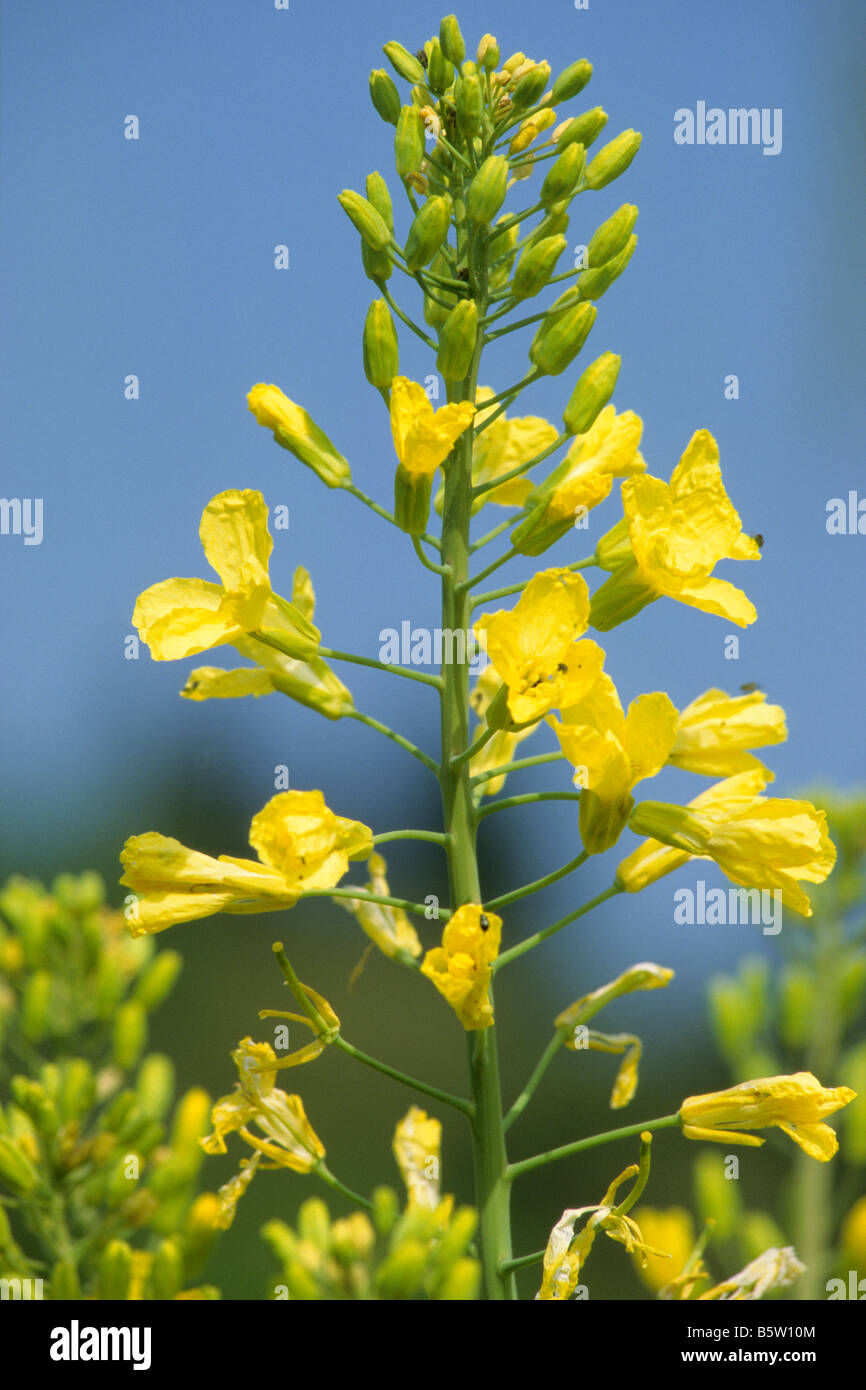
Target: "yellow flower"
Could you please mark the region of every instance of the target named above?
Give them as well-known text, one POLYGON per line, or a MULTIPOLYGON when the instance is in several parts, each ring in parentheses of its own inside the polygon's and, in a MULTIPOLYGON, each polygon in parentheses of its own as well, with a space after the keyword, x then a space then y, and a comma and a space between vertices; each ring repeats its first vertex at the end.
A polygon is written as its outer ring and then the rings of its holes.
POLYGON ((325 1030, 320 1032, 320 1024, 306 1015, 280 1010, 259 1010, 259 1019, 274 1018, 286 1019, 300 1024, 315 1034, 314 1040, 280 1058, 276 1066, 280 1069, 304 1064, 316 1059, 340 1031, 340 1020, 327 1000, 310 987, 302 984, 301 987, 308 1000, 317 1012, 325 1030))
POLYGON ((414 1104, 396 1127, 393 1143, 393 1151, 409 1196, 409 1208, 418 1207, 436 1210, 440 1201, 440 1171, 441 1123, 414 1104))
POLYGON ((256 1043, 247 1036, 232 1054, 240 1078, 235 1091, 217 1100, 212 1109, 213 1132, 200 1141, 207 1154, 226 1153, 225 1135, 238 1132, 249 1146, 278 1166, 305 1173, 311 1171, 325 1155, 326 1150, 308 1122, 300 1096, 287 1094, 275 1086, 276 1056, 269 1043, 256 1043), (262 1135, 254 1134, 248 1127, 254 1124, 262 1135))
POLYGON ((255 631, 271 632, 294 656, 303 657, 315 653, 321 635, 301 611, 271 591, 267 567, 273 543, 267 527, 268 511, 261 492, 229 490, 214 497, 203 512, 199 533, 207 559, 222 580, 221 585, 196 578, 174 578, 155 584, 138 596, 132 621, 155 660, 175 660, 231 642, 255 631))
POLYGON ((643 1262, 637 1257, 635 1264, 642 1280, 654 1292, 660 1291, 681 1274, 692 1252, 695 1242, 694 1230, 691 1215, 686 1209, 679 1207, 664 1209, 640 1207, 633 1214, 648 1242, 665 1253, 661 1256, 652 1254, 643 1262))
POLYGON ((262 1157, 261 1153, 254 1153, 250 1159, 245 1160, 236 1174, 218 1189, 218 1211, 214 1223, 217 1230, 228 1230, 233 1222, 238 1204, 254 1178, 262 1157))
POLYGON ((449 455, 457 439, 471 424, 476 409, 470 402, 450 403, 435 411, 422 385, 398 375, 392 382, 390 401, 391 426, 395 449, 401 465, 409 474, 431 477, 449 455))
POLYGON ((306 464, 330 487, 340 487, 351 481, 351 471, 347 461, 304 409, 292 401, 276 386, 259 383, 248 392, 248 407, 261 425, 273 431, 275 440, 306 464))
POLYGON ((638 1175, 638 1165, 631 1165, 613 1181, 599 1204, 566 1210, 551 1231, 544 1256, 542 1285, 535 1299, 542 1301, 566 1301, 576 1291, 581 1271, 589 1255, 597 1232, 601 1230, 630 1253, 638 1252, 642 1257, 664 1254, 647 1245, 636 1221, 617 1210, 614 1204, 618 1188, 627 1180, 638 1175), (587 1213, 590 1217, 584 1228, 575 1235, 574 1226, 587 1213))
POLYGON ((618 866, 617 882, 628 891, 637 891, 695 857, 713 859, 731 881, 750 889, 780 890, 782 903, 808 917, 812 911, 809 898, 799 886, 799 881, 819 883, 826 879, 835 864, 836 850, 827 833, 826 815, 807 801, 760 797, 770 775, 761 767, 724 779, 693 800, 686 809, 648 802, 639 804, 631 818, 638 831, 653 828, 655 834, 618 866), (677 846, 678 821, 694 837, 694 852, 677 846), (670 819, 671 839, 666 840, 665 823, 670 819))
MULTIPOLYGON (((529 463, 559 438, 559 430, 544 418, 531 416, 509 419, 504 412, 477 434, 473 449, 473 484, 477 486, 490 482, 518 467, 529 463)), ((504 506, 522 506, 533 489, 531 479, 517 477, 483 494, 473 505, 473 513, 489 502, 504 506)), ((481 427, 495 406, 485 411, 482 407, 494 394, 491 388, 479 386, 476 397, 479 410, 475 425, 481 427)))
POLYGON ((137 896, 126 912, 132 936, 160 931, 174 924, 203 918, 219 912, 242 913, 276 910, 293 906, 305 890, 334 887, 348 870, 349 859, 367 858, 372 848, 372 833, 365 825, 336 815, 326 806, 321 791, 293 791, 276 794, 252 820, 249 839, 261 862, 224 856, 214 858, 186 848, 180 842, 153 831, 128 838, 120 857, 125 870, 121 882, 137 896))
POLYGON ((639 449, 643 426, 640 417, 629 410, 618 415, 613 405, 609 404, 603 409, 587 432, 576 437, 562 462, 544 483, 529 496, 527 504, 531 509, 529 516, 512 533, 511 541, 522 553, 538 555, 574 526, 577 517, 605 500, 610 492, 615 478, 632 476, 644 472, 647 467, 639 449))
POLYGON ((565 709, 581 701, 601 675, 605 652, 592 640, 577 641, 586 630, 589 614, 589 592, 583 577, 564 568, 554 568, 536 574, 526 587, 514 609, 483 615, 474 626, 480 640, 484 641, 489 658, 508 691, 507 702, 512 721, 518 725, 536 721, 553 708, 565 709))
POLYGON ((767 1249, 740 1271, 718 1285, 699 1295, 698 1301, 750 1301, 759 1299, 772 1290, 792 1285, 806 1271, 806 1266, 799 1260, 793 1247, 767 1249))
POLYGON ((556 117, 554 111, 548 109, 541 112, 537 112, 523 121, 518 128, 509 145, 509 155, 512 156, 525 150, 537 137, 541 133, 555 123, 556 117))
POLYGON ((628 969, 613 981, 582 997, 558 1015, 554 1021, 554 1026, 569 1035, 570 1041, 565 1045, 574 1047, 574 1029, 589 1021, 612 1000, 632 992, 666 987, 674 975, 673 970, 648 962, 642 962, 628 969))
POLYGON ((548 719, 568 760, 576 769, 574 783, 582 788, 579 823, 584 846, 591 853, 601 853, 617 842, 634 804, 631 791, 639 781, 656 775, 668 759, 675 737, 678 713, 667 695, 659 691, 636 698, 625 715, 613 680, 603 672, 580 702, 562 710, 562 723, 548 719))
POLYGON ((841 1244, 845 1255, 859 1262, 857 1266, 861 1273, 866 1273, 866 1194, 857 1200, 848 1212, 843 1222, 841 1234, 841 1244))
POLYGON ((761 1146, 764 1140, 753 1134, 739 1132, 777 1126, 811 1157, 823 1162, 828 1161, 838 1150, 838 1142, 834 1131, 823 1119, 854 1100, 856 1093, 848 1087, 826 1088, 809 1072, 758 1079, 738 1084, 721 1092, 689 1097, 682 1104, 679 1113, 685 1138, 761 1146))
MULTIPOLYGON (((354 915, 360 926, 381 951, 391 959, 413 960, 421 954, 422 946, 417 934, 404 909, 392 907, 364 900, 353 900, 339 899, 343 907, 354 915)), ((366 890, 381 897, 392 896, 386 876, 386 861, 380 854, 373 852, 369 858, 370 878, 366 890)))
MULTIPOLYGON (((249 695, 258 696, 278 691, 332 719, 338 719, 354 708, 351 694, 321 657, 312 654, 304 660, 292 658, 253 637, 238 637, 232 644, 238 652, 256 662, 256 667, 229 670, 213 667, 197 668, 191 672, 181 693, 186 698, 197 701, 213 698, 237 698, 249 695)), ((314 616, 315 595, 309 573, 299 565, 293 579, 292 606, 311 624, 314 616)))
POLYGON ((677 767, 708 776, 727 777, 746 770, 764 767, 748 750, 784 742, 787 736, 785 713, 781 706, 767 704, 764 692, 760 691, 733 697, 714 687, 697 698, 680 713, 674 743, 668 761, 677 767))
POLYGON ((491 1027, 494 1020, 489 994, 491 966, 500 948, 502 921, 496 914, 484 912, 479 905, 465 904, 458 908, 443 930, 442 945, 426 952, 421 969, 451 1005, 467 1032, 491 1027))
MULTIPOLYGON (((503 767, 511 762, 518 744, 530 736, 533 730, 531 726, 521 730, 497 730, 470 761, 470 775, 474 777, 498 767, 503 767)), ((489 664, 481 673, 469 697, 470 704, 477 718, 483 722, 491 702, 503 684, 493 666, 489 664)), ((507 772, 479 784, 478 792, 480 796, 494 796, 504 787, 507 772)))
POLYGON ((740 519, 725 490, 718 461, 719 453, 715 438, 704 429, 694 434, 668 484, 648 474, 626 479, 622 486, 622 499, 633 558, 620 566, 594 595, 592 623, 602 632, 631 616, 647 603, 664 595, 744 627, 756 620, 756 610, 745 594, 729 582, 713 577, 714 566, 723 559, 760 559, 758 542, 743 532, 740 519))

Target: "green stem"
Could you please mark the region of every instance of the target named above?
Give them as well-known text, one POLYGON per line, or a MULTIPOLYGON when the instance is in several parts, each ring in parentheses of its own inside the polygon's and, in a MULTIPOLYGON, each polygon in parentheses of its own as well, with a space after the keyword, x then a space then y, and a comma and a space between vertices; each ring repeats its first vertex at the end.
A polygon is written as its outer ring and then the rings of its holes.
POLYGON ((508 1176, 510 1181, 549 1163, 618 1140, 665 1128, 671 1128, 680 1124, 680 1118, 678 1113, 640 1124, 633 1125, 591 1136, 509 1165, 508 1176))
POLYGON ((321 1181, 334 1191, 339 1193, 371 1214, 374 1210, 373 1203, 360 1195, 343 1183, 328 1169, 323 1160, 319 1160, 312 1170, 321 1181))
MULTIPOLYGON (((478 595, 473 600, 473 609, 485 603, 520 592, 524 589, 529 581, 526 580, 478 595)), ((594 566, 596 562, 595 555, 573 563, 566 567, 569 571, 574 572, 594 566)), ((508 525, 513 524, 518 518, 514 517, 509 520, 508 525)))
POLYGON ((504 1125, 506 1132, 525 1110, 552 1061, 565 1043, 565 1035, 558 1030, 551 1039, 523 1089, 512 1105, 505 1118, 504 1125))
MULTIPOLYGON (((349 482, 341 485, 342 489, 360 501, 377 515, 402 531, 397 525, 394 515, 368 495, 354 483, 349 482)), ((419 538, 437 549, 440 549, 440 541, 433 536, 426 533, 419 538)))
MULTIPOLYGON (((480 810, 477 817, 479 821, 497 812, 517 806, 546 801, 579 801, 580 793, 560 792, 536 792, 517 795, 494 802, 480 810)), ((525 762, 541 761, 543 759, 533 760, 526 759, 525 762)))
POLYGON ((614 884, 606 890, 557 922, 521 942, 498 957, 492 968, 494 972, 537 946, 608 899, 623 891, 618 885, 614 884))
POLYGON ((500 1268, 503 1273, 512 1273, 517 1271, 543 1262, 546 1252, 545 1250, 540 1250, 528 1255, 507 1261, 503 1262, 500 1268))
POLYGON ((461 753, 451 760, 451 766, 455 770, 471 760, 495 736, 496 730, 486 726, 472 744, 461 753))
POLYGON ((500 486, 517 477, 527 473, 550 456, 569 438, 568 434, 563 432, 546 448, 529 461, 518 465, 504 474, 476 486, 474 490, 474 497, 476 498, 495 488, 500 486))
POLYGON ((440 565, 430 560, 423 552, 419 538, 413 535, 411 538, 417 556, 421 563, 425 568, 438 575, 441 576, 449 572, 447 566, 440 565))
POLYGON ((470 589, 493 573, 521 553, 512 547, 497 560, 493 562, 486 568, 477 574, 471 577, 467 577, 462 586, 466 590, 470 589))
POLYGON ((401 666, 384 663, 378 660, 338 650, 320 647, 317 654, 328 659, 342 661, 353 664, 357 664, 401 676, 438 689, 441 684, 440 677, 413 671, 401 666))
POLYGON ((382 722, 353 708, 345 717, 352 718, 388 738, 419 761, 438 778, 439 767, 435 760, 421 750, 409 740, 382 722))
MULTIPOLYGON (((352 887, 307 890, 302 893, 302 898, 307 899, 315 897, 340 898, 373 902, 380 905, 401 908, 416 915, 427 917, 429 911, 425 905, 399 898, 377 894, 352 887)), ((450 911, 441 907, 437 910, 440 918, 448 919, 451 915, 450 911)))
POLYGON ((583 864, 589 856, 585 850, 563 866, 535 881, 525 885, 520 888, 485 903, 485 907, 491 911, 495 911, 525 897, 530 896, 565 877, 583 864))
MULTIPOLYGON (((564 761, 564 755, 560 752, 552 752, 515 760, 511 762, 475 775, 472 781, 476 786, 499 776, 543 764, 560 761, 564 761)), ((560 793, 556 796, 566 795, 571 797, 572 793, 560 793)), ((495 803, 499 805, 503 803, 495 803)))
POLYGON ((372 1057, 354 1046, 338 1035, 333 1042, 334 1046, 355 1060, 422 1094, 430 1097, 457 1110, 471 1118, 473 1113, 473 1107, 470 1101, 452 1095, 436 1087, 420 1081, 415 1078, 372 1057))
POLYGON ((403 311, 388 290, 385 281, 377 280, 377 285, 384 298, 394 312, 409 329, 425 343, 431 350, 436 351, 437 345, 431 337, 403 311))
POLYGON ((423 830, 405 829, 374 835, 372 841, 374 845, 400 840, 412 840, 427 841, 447 847, 452 843, 449 836, 441 832, 423 830))
POLYGON ((515 516, 510 516, 500 523, 470 545, 470 554, 474 553, 496 539, 507 530, 515 523, 515 516))

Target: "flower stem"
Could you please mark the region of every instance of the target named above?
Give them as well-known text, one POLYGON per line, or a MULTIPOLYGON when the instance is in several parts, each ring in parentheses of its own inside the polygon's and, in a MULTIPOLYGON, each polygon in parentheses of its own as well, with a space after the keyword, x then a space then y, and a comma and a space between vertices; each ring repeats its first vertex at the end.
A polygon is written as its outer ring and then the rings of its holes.
POLYGON ((523 1089, 512 1105, 505 1118, 504 1125, 506 1132, 526 1108, 554 1058, 565 1043, 565 1035, 557 1029, 523 1089))
MULTIPOLYGON (((494 813, 520 805, 536 803, 536 802, 564 800, 569 801, 579 801, 581 795, 576 792, 533 792, 502 799, 480 810, 477 817, 479 821, 494 813)), ((535 760, 524 760, 528 762, 535 760)))
POLYGON ((508 1178, 512 1181, 517 1177, 554 1161, 621 1139, 640 1135, 644 1132, 673 1127, 680 1124, 679 1113, 643 1123, 625 1127, 585 1138, 510 1165, 508 1169, 508 1178))
POLYGON ((410 741, 380 721, 353 708, 345 717, 353 718, 359 722, 373 729, 388 738, 413 756, 438 777, 439 767, 435 760, 426 754, 410 741))
POLYGON ((491 968, 495 971, 526 953, 603 902, 622 891, 618 885, 614 884, 602 893, 587 902, 555 923, 521 942, 498 957, 491 968))
POLYGON ((373 1203, 355 1192, 332 1174, 323 1161, 319 1161, 312 1170, 320 1180, 333 1190, 347 1198, 354 1204, 371 1213, 374 1211, 373 1203))
POLYGON ((328 659, 344 661, 348 663, 362 665, 423 683, 438 689, 442 683, 440 677, 419 672, 411 671, 404 667, 385 663, 378 660, 338 650, 323 647, 319 647, 317 654, 328 659))
POLYGON ((354 1059, 416 1091, 454 1108, 471 1118, 473 1113, 473 1107, 470 1101, 452 1095, 436 1087, 423 1082, 370 1056, 346 1041, 342 1036, 338 1035, 334 1040, 333 1045, 354 1059))
POLYGON ((414 840, 427 841, 447 847, 451 844, 449 835, 440 832, 425 830, 405 829, 373 835, 373 844, 377 845, 398 840, 414 840))
MULTIPOLYGON (((501 775, 543 764, 565 760, 562 752, 552 752, 515 760, 511 762, 475 775, 473 781, 476 786, 501 775)), ((564 793, 556 793, 557 796, 572 795, 564 793)), ((499 805, 504 803, 495 803, 499 805)))
POLYGON ((589 856, 585 850, 563 866, 539 879, 509 893, 487 902, 484 907, 492 911, 497 911, 501 908, 541 890, 566 876, 582 865, 589 856))

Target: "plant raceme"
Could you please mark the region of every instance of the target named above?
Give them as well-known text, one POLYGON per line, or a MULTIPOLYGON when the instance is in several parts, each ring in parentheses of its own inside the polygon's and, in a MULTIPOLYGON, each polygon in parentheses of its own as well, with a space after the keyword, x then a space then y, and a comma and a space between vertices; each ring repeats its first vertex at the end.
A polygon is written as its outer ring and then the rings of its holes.
MULTIPOLYGON (((602 109, 563 110, 591 79, 591 63, 577 60, 551 81, 550 65, 518 53, 502 61, 497 40, 485 34, 471 59, 454 15, 417 55, 393 41, 369 83, 374 108, 393 133, 396 180, 371 172, 363 193, 346 189, 338 200, 359 235, 363 269, 376 290, 361 333, 364 373, 386 404, 396 458, 392 507, 361 490, 343 453, 318 423, 276 384, 254 384, 247 402, 256 421, 329 488, 344 490, 409 539, 416 556, 441 587, 442 629, 476 633, 490 662, 471 690, 468 662, 446 662, 438 675, 382 666, 436 691, 441 707, 442 745, 433 755, 357 707, 328 662, 381 665, 366 654, 331 650, 313 622, 313 581, 298 568, 288 599, 273 588, 267 506, 260 492, 227 490, 207 502, 199 534, 219 581, 163 580, 138 597, 133 620, 156 660, 175 660, 231 645, 249 664, 193 670, 182 693, 194 700, 280 693, 332 719, 350 717, 394 741, 439 780, 443 829, 375 832, 314 789, 280 793, 253 817, 249 839, 258 859, 214 858, 152 831, 130 838, 122 854, 134 936, 210 915, 284 910, 316 894, 342 902, 374 945, 396 965, 425 975, 470 1037, 470 1097, 454 1096, 366 1055, 345 1040, 332 1006, 301 983, 279 942, 275 955, 314 1041, 285 1059, 249 1037, 235 1051, 239 1088, 215 1104, 207 1150, 221 1152, 233 1132, 253 1151, 224 1195, 224 1225, 261 1162, 318 1176, 362 1209, 338 1230, 316 1205, 300 1218, 316 1237, 273 1224, 269 1236, 295 1297, 352 1297, 345 1262, 358 1261, 358 1297, 475 1297, 479 1266, 488 1299, 514 1299, 519 1268, 542 1264, 541 1299, 573 1297, 596 1236, 604 1233, 642 1261, 664 1257, 627 1213, 648 1181, 652 1131, 681 1126, 688 1138, 756 1144, 756 1128, 777 1125, 819 1161, 832 1157, 832 1132, 823 1119, 854 1097, 846 1087, 826 1088, 810 1073, 764 1078, 716 1095, 691 1096, 670 1115, 509 1162, 505 1139, 560 1046, 614 1053, 622 1058, 610 1105, 625 1107, 637 1091, 641 1039, 587 1029, 587 1021, 616 997, 669 985, 671 970, 643 962, 562 1010, 550 1045, 509 1112, 500 1100, 493 985, 497 973, 618 892, 635 892, 692 859, 712 860, 737 885, 781 890, 785 905, 808 917, 807 886, 826 879, 836 858, 823 813, 808 802, 764 796, 773 775, 754 754, 786 739, 785 713, 760 692, 736 695, 709 688, 680 710, 662 690, 638 694, 626 707, 598 638, 664 598, 744 627, 757 620, 753 602, 716 568, 761 558, 759 540, 747 533, 723 480, 717 442, 705 428, 694 432, 668 478, 656 476, 641 453, 642 420, 614 402, 621 357, 607 349, 578 371, 563 393, 562 424, 520 411, 518 401, 543 377, 562 377, 585 350, 610 290, 635 254, 637 207, 625 203, 595 226, 585 201, 623 175, 640 148, 641 135, 630 129, 595 147, 608 118, 602 109), (467 1119, 476 1153, 477 1266, 433 1182, 439 1123, 413 1111, 397 1132, 400 1167, 416 1152, 403 1224, 390 1215, 392 1198, 358 1196, 332 1175, 300 1099, 276 1087, 275 1071, 309 1061, 333 1046, 467 1119), (491 901, 480 884, 475 842, 481 821, 514 805, 556 799, 577 802, 582 850, 560 869, 491 901), (640 1160, 617 1177, 599 1204, 572 1208, 555 1222, 546 1251, 514 1257, 509 1207, 514 1181, 554 1159, 630 1135, 640 1141, 640 1160), (621 862, 610 888, 526 939, 514 941, 506 909, 615 846, 627 827, 649 838, 621 862), (410 919, 425 916, 424 904, 392 896, 378 843, 422 838, 438 844, 448 859, 451 895, 439 942, 426 949, 410 919), (433 355, 447 400, 439 406, 400 369, 400 331, 412 333, 433 355), (570 772, 576 789, 499 797, 506 778, 545 762, 570 772), (667 766, 713 783, 679 805, 644 799, 647 784, 667 766), (512 385, 489 385, 484 353, 491 343, 523 331, 512 385), (484 580, 520 556, 540 557, 561 541, 562 555, 529 578, 484 591, 484 580), (590 512, 608 502, 622 510, 589 556, 572 555, 590 512), (559 270, 578 199, 588 257, 574 269, 559 270), (367 884, 344 882, 354 860, 368 861, 367 884), (505 516, 481 533, 475 519, 489 506, 505 516), (516 757, 531 736, 546 740, 546 752, 516 757), (508 532, 508 542, 491 561, 473 561, 508 532), (395 280, 418 298, 420 311, 402 303, 395 280), (441 1269, 429 1263, 435 1248, 451 1252, 441 1269), (405 219, 393 207, 392 188, 406 200, 405 219)), ((762 1269, 735 1276, 735 1287, 772 1286, 762 1269)))

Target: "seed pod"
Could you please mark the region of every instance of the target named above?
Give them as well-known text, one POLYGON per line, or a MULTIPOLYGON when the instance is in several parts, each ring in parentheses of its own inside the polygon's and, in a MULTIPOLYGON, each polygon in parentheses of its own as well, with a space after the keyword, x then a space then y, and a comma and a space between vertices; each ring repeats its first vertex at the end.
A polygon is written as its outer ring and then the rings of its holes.
POLYGON ((624 270, 636 248, 638 238, 632 234, 618 255, 597 268, 584 270, 578 278, 577 283, 582 300, 598 300, 624 270))
POLYGON ((446 195, 430 197, 419 210, 412 222, 405 246, 405 257, 408 268, 414 273, 430 262, 445 240, 449 227, 452 208, 451 198, 446 195))
POLYGON ((383 251, 388 245, 391 239, 391 231, 382 217, 368 200, 352 190, 344 190, 338 197, 339 202, 366 243, 375 251, 383 251))
POLYGON ((451 63, 458 67, 462 64, 465 58, 465 43, 456 16, 452 14, 441 20, 439 39, 442 52, 451 63))
POLYGON ((489 224, 498 212, 506 196, 509 166, 507 158, 491 154, 482 164, 473 178, 466 197, 465 208, 468 219, 478 224, 489 224))
POLYGON ((585 163, 585 149, 580 143, 569 145, 556 159, 544 180, 540 195, 541 201, 546 208, 572 196, 583 176, 585 163))
MULTIPOLYGON (((383 219, 392 235, 394 226, 392 205, 386 182, 379 172, 373 172, 366 178, 366 192, 368 200, 383 219)), ((383 282, 388 280, 392 273, 393 265, 391 258, 387 251, 376 251, 362 238, 361 250, 364 269, 369 278, 383 282)))
POLYGON ((387 303, 380 299, 372 302, 366 316, 363 333, 363 362, 365 374, 370 384, 379 389, 388 389, 399 370, 399 353, 397 336, 394 323, 387 303))
POLYGON ((577 381, 563 415, 563 422, 566 432, 571 435, 584 434, 589 430, 603 408, 608 404, 616 385, 621 364, 621 357, 610 352, 605 352, 583 372, 577 381))
POLYGON ((552 322, 545 320, 539 328, 531 345, 529 355, 532 362, 542 374, 558 375, 566 368, 583 347, 598 313, 593 304, 578 303, 563 313, 556 315, 552 322))
POLYGON ((543 94, 550 76, 550 64, 545 61, 538 64, 520 78, 511 95, 513 108, 517 110, 529 107, 535 104, 543 94))
POLYGON ((551 99, 553 103, 560 103, 570 99, 576 95, 587 85, 591 78, 593 70, 592 64, 588 60, 580 59, 568 66, 556 79, 553 86, 551 99))
POLYGON ((427 82, 433 92, 438 96, 442 95, 452 83, 454 76, 454 70, 453 66, 444 55, 439 40, 434 38, 431 42, 428 53, 427 82))
POLYGON ((418 59, 401 44, 395 41, 390 41, 383 46, 383 52, 398 74, 410 83, 424 82, 425 71, 418 59))
POLYGON ((548 282, 567 244, 565 237, 560 235, 545 238, 533 245, 528 246, 522 255, 515 271, 511 287, 513 296, 518 299, 528 298, 537 294, 548 282))
POLYGON ((456 304, 449 314, 440 331, 437 367, 447 381, 460 381, 468 374, 476 346, 477 326, 477 309, 474 299, 463 299, 456 304))
POLYGON ((477 74, 461 77, 457 85, 455 97, 455 103, 458 127, 465 139, 472 140, 481 130, 483 111, 483 94, 481 84, 477 74))
POLYGON ((383 68, 370 72, 369 85, 371 99, 375 109, 385 122, 396 125, 401 105, 399 93, 393 81, 383 68))
POLYGON ((580 142, 586 149, 590 146, 607 123, 608 118, 606 112, 600 107, 596 107, 566 122, 562 128, 556 142, 561 149, 573 143, 580 142))
POLYGON ((419 109, 414 106, 402 106, 397 121, 395 140, 395 162, 398 175, 403 179, 418 170, 423 159, 425 131, 424 122, 419 109))
POLYGON ((622 250, 633 230, 638 214, 638 209, 635 205, 624 204, 596 230, 589 242, 587 250, 587 265, 592 268, 597 268, 613 258, 622 250))
POLYGON ((623 132, 603 147, 587 167, 586 174, 586 183, 589 188, 599 189, 604 187, 624 172, 635 156, 640 146, 642 137, 640 133, 630 129, 623 132))

